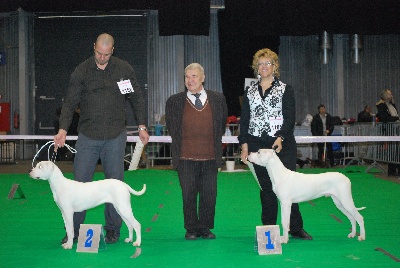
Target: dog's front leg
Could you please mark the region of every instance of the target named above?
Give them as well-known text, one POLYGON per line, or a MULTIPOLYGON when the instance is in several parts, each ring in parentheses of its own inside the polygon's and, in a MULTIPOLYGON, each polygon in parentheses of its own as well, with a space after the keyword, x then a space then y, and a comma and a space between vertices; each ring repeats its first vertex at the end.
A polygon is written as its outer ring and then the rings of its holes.
POLYGON ((62 211, 62 215, 63 217, 68 239, 66 243, 62 244, 62 247, 65 249, 72 249, 74 235, 74 231, 73 216, 74 212, 72 211, 70 212, 62 211))
POLYGON ((284 202, 286 203, 281 202, 281 222, 283 231, 283 235, 281 238, 281 243, 288 243, 289 237, 290 216, 291 211, 291 207, 292 203, 290 202, 284 202))

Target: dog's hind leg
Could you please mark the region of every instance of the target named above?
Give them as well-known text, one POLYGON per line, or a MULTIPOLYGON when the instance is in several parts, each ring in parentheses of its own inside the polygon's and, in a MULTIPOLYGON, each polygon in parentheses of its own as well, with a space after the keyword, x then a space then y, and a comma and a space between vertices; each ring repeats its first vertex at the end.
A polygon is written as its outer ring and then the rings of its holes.
POLYGON ((133 216, 132 214, 132 220, 131 224, 136 233, 136 240, 137 241, 133 242, 133 246, 140 246, 141 244, 141 225, 133 216))
POLYGON ((353 215, 360 227, 360 235, 358 236, 358 240, 361 241, 365 240, 366 238, 364 222, 363 216, 359 213, 357 209, 355 208, 353 215))
POLYGON ((141 227, 140 223, 136 220, 132 213, 131 209, 132 208, 121 211, 117 210, 123 220, 127 226, 129 234, 129 237, 124 240, 127 244, 128 243, 133 241, 133 230, 135 230, 136 236, 136 240, 137 241, 133 242, 133 246, 140 246, 141 244, 141 227))
MULTIPOLYGON (((357 222, 360 227, 360 235, 358 236, 358 240, 360 241, 365 240, 365 233, 364 220, 361 214, 359 213, 357 208, 355 207, 354 202, 351 196, 352 195, 345 197, 342 198, 344 202, 340 202, 343 206, 344 211, 342 210, 343 213, 348 217, 351 222, 352 226, 352 230, 350 234, 347 236, 350 238, 354 238, 356 235, 356 224, 357 222)), ((336 205, 335 198, 334 200, 334 201, 336 205)))
POLYGON ((355 211, 354 216, 356 218, 358 225, 359 223, 360 229, 360 236, 358 238, 359 241, 362 241, 366 239, 366 236, 364 222, 363 216, 357 211, 355 211))
POLYGON ((348 236, 348 238, 354 238, 356 235, 356 221, 355 217, 353 217, 352 213, 350 213, 351 210, 349 211, 344 207, 342 202, 335 196, 331 195, 332 199, 337 208, 344 214, 345 214, 347 218, 348 218, 351 224, 351 232, 348 236))
POLYGON ((290 216, 291 212, 291 207, 292 203, 290 202, 282 203, 281 201, 281 222, 283 231, 283 235, 281 238, 281 243, 288 243, 289 237, 290 216))

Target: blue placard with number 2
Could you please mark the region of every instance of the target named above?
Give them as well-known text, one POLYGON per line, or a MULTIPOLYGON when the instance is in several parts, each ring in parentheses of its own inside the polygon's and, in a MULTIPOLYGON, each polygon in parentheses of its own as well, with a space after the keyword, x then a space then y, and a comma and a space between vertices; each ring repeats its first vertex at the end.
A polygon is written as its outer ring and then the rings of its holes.
POLYGON ((94 233, 93 229, 88 229, 86 233, 86 238, 84 246, 87 247, 91 247, 92 245, 92 240, 94 233))

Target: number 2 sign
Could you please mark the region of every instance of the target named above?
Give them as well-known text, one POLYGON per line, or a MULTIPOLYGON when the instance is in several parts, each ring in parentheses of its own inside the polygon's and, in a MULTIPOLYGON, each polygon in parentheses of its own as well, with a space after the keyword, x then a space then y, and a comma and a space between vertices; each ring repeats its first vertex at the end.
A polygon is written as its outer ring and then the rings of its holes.
POLYGON ((98 249, 106 249, 104 239, 103 229, 101 224, 82 224, 81 223, 79 232, 78 243, 76 252, 81 252, 98 253, 98 249))

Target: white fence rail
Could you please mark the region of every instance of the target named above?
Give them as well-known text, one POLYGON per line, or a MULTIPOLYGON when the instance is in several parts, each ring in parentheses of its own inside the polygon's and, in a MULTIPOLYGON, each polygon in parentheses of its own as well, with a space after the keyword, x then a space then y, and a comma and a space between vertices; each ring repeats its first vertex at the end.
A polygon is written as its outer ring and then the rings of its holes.
MULTIPOLYGON (((400 123, 388 123, 386 124, 379 123, 375 124, 359 124, 335 126, 335 130, 332 136, 311 136, 310 128, 303 126, 296 126, 295 131, 296 141, 301 149, 313 150, 313 143, 326 142, 332 142, 340 144, 342 155, 341 164, 348 164, 357 161, 362 164, 364 160, 372 160, 373 164, 369 168, 376 167, 381 168, 378 162, 393 163, 400 164, 400 123)), ((171 164, 171 159, 170 144, 172 140, 165 126, 158 125, 149 127, 150 140, 144 151, 142 158, 146 163, 146 167, 160 164, 165 165, 171 164)), ((16 151, 15 147, 18 140, 23 142, 28 141, 52 140, 54 136, 38 135, 0 135, 0 163, 8 163, 15 160, 16 151)), ((222 137, 224 154, 223 155, 224 159, 231 159, 239 161, 240 157, 240 148, 238 145, 237 135, 239 134, 239 125, 235 124, 230 124, 226 126, 230 131, 231 136, 227 135, 222 137)), ((127 141, 127 156, 133 153, 134 145, 138 140, 139 136, 128 136, 127 141)), ((78 136, 68 136, 67 140, 76 140, 78 136)))

